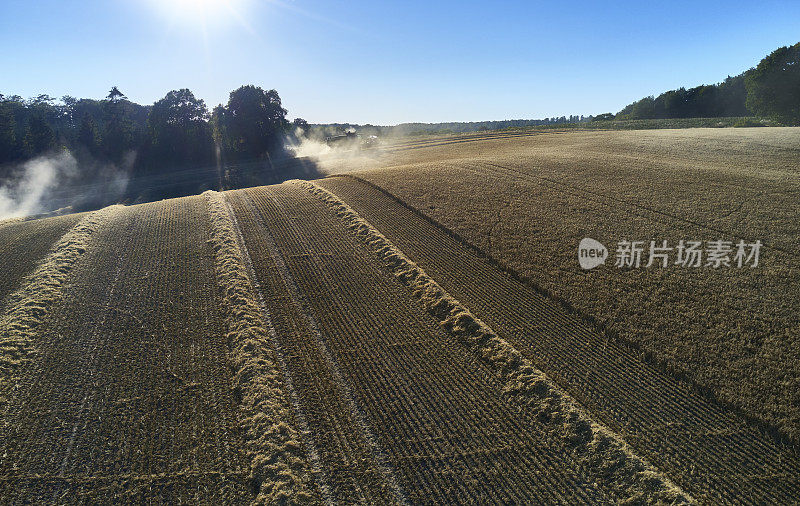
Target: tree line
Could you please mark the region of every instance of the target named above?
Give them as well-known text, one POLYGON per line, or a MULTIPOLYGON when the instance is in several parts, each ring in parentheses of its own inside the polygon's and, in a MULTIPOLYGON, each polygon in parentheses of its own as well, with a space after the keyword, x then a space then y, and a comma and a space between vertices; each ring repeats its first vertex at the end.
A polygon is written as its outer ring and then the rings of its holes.
POLYGON ((577 123, 589 121, 590 117, 579 115, 569 115, 571 116, 551 117, 540 119, 515 119, 490 121, 468 122, 424 123, 404 123, 391 127, 391 133, 397 135, 406 135, 438 133, 444 134, 449 133, 456 133, 475 132, 505 129, 571 123, 577 123))
MULTIPOLYGON (((69 149, 79 161, 89 159, 118 166, 136 176, 200 166, 223 165, 269 159, 282 151, 285 138, 300 130, 307 134, 312 130, 300 117, 289 123, 278 92, 247 84, 231 92, 227 104, 221 104, 211 110, 188 89, 173 90, 152 105, 143 106, 130 101, 115 85, 102 100, 63 96, 60 101, 45 94, 25 100, 18 95, 0 96, 0 179, 7 177, 14 163, 63 148, 69 149)), ((800 124, 800 43, 776 49, 752 69, 717 84, 671 90, 656 96, 645 97, 627 106, 615 115, 554 117, 540 120, 515 120, 434 124, 408 123, 390 127, 364 125, 358 129, 377 134, 408 134, 422 132, 459 132, 616 119, 659 119, 758 115, 781 124, 800 124)), ((314 132, 319 135, 351 125, 314 125, 314 132)))
POLYGON ((41 95, 27 100, 17 95, 7 96, 0 94, 0 179, 6 175, 13 163, 65 148, 70 150, 77 159, 92 159, 125 168, 135 175, 199 166, 262 160, 281 152, 286 135, 294 135, 298 126, 307 131, 309 125, 301 118, 289 123, 277 91, 247 84, 231 92, 227 104, 221 104, 210 111, 203 100, 196 98, 189 89, 172 90, 152 105, 144 106, 130 101, 115 85, 103 100, 65 96, 59 101, 47 95, 41 95))
POLYGON ((671 90, 658 95, 645 97, 627 106, 615 115, 613 119, 656 119, 675 118, 757 116, 770 119, 780 124, 791 125, 800 124, 800 42, 792 46, 785 46, 777 49, 760 61, 757 66, 717 84, 671 90))

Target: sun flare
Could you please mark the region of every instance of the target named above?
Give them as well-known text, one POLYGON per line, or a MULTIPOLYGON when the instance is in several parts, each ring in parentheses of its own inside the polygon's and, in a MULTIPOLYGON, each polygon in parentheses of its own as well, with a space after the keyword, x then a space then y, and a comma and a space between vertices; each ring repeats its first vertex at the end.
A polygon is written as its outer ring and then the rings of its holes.
POLYGON ((150 0, 154 6, 170 23, 192 27, 200 27, 205 28, 233 23, 241 23, 242 18, 241 14, 246 0, 150 0))

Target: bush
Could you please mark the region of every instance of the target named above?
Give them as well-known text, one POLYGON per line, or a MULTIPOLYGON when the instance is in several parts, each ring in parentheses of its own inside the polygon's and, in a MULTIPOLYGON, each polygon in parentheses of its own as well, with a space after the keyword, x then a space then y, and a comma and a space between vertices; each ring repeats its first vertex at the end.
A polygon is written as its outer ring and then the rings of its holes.
POLYGON ((760 121, 752 118, 746 117, 745 118, 741 118, 734 122, 732 126, 735 127, 762 127, 766 125, 760 121))

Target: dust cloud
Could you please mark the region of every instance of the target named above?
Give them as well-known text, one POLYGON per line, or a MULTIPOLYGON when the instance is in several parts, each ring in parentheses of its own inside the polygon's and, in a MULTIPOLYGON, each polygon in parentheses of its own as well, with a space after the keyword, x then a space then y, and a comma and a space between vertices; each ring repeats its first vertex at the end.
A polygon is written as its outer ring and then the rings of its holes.
POLYGON ((0 186, 0 221, 39 214, 51 213, 72 212, 86 208, 101 207, 122 197, 128 185, 128 167, 132 165, 135 158, 135 152, 127 154, 122 167, 90 160, 83 160, 79 163, 69 150, 62 151, 28 160, 9 170, 10 175, 0 186))
POLYGON ((56 155, 39 157, 25 162, 17 169, 12 171, 12 179, 0 188, 0 220, 22 217, 42 212, 44 208, 43 204, 47 197, 59 183, 59 181, 73 177, 77 174, 77 163, 71 153, 65 151, 56 155))
POLYGON ((327 175, 371 168, 382 158, 383 152, 380 145, 365 147, 361 139, 345 140, 330 145, 324 141, 306 138, 302 138, 301 140, 287 143, 287 150, 298 158, 306 158, 312 160, 318 167, 321 173, 327 175))

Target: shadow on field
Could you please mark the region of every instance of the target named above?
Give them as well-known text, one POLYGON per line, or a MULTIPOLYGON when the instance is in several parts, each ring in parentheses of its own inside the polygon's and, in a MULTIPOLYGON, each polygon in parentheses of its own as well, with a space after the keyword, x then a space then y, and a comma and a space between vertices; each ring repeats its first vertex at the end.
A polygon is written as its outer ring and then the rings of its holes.
POLYGON ((113 188, 104 182, 64 185, 51 192, 43 206, 48 211, 34 217, 94 210, 116 203, 136 204, 199 194, 207 190, 226 190, 265 185, 277 184, 290 179, 317 179, 323 177, 317 162, 307 157, 295 157, 288 153, 271 158, 213 166, 182 168, 150 174, 131 174, 124 180, 124 190, 120 191, 119 182, 114 182, 117 186, 113 188))
POLYGON ((295 157, 287 154, 280 157, 275 157, 268 160, 227 165, 220 176, 221 188, 226 190, 265 185, 278 184, 290 179, 316 179, 324 177, 317 162, 308 157, 295 157))

